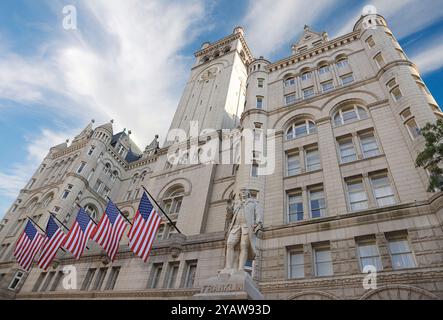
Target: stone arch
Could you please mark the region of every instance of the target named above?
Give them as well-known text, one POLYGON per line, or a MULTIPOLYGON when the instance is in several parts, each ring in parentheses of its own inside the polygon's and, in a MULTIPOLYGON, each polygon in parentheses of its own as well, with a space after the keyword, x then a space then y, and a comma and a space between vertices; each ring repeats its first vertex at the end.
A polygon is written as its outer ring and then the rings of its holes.
POLYGON ((341 101, 332 107, 329 111, 329 116, 332 118, 335 113, 340 109, 347 106, 347 105, 356 104, 361 106, 365 108, 366 112, 368 110, 366 101, 363 100, 359 98, 349 98, 351 99, 346 99, 341 101))
POLYGON ((273 129, 278 130, 285 128, 289 125, 289 123, 296 119, 296 118, 303 117, 309 118, 315 122, 317 119, 321 118, 321 114, 319 108, 314 106, 308 106, 295 110, 290 110, 281 115, 275 122, 273 126, 272 127, 273 129))
POLYGON ((408 285, 386 285, 370 291, 364 294, 359 300, 433 300, 440 299, 436 295, 426 290, 421 288, 408 285))
POLYGON ((132 219, 134 217, 136 210, 131 206, 126 206, 120 209, 122 213, 128 213, 127 219, 132 219))
POLYGON ((221 200, 229 200, 230 196, 231 192, 232 193, 234 189, 235 182, 233 182, 223 191, 222 195, 221 200))
POLYGON ((94 207, 97 211, 97 216, 95 220, 95 222, 99 223, 98 222, 104 212, 104 206, 100 203, 94 198, 90 196, 84 197, 86 198, 81 199, 80 205, 84 208, 86 208, 87 205, 90 205, 94 207))
POLYGON ((354 102, 358 101, 365 107, 380 100, 376 95, 368 91, 362 90, 354 90, 336 97, 333 97, 326 101, 321 107, 324 113, 331 115, 334 110, 340 105, 344 104, 348 101, 354 101, 354 102))
POLYGON ((330 293, 319 291, 310 290, 308 291, 302 291, 288 297, 287 300, 339 300, 337 297, 330 293))
POLYGON ((42 208, 46 208, 54 198, 55 194, 54 191, 49 191, 43 198, 42 196, 41 206, 42 208))
POLYGON ((157 195, 157 199, 162 199, 164 196, 166 191, 167 191, 176 185, 181 185, 184 189, 184 194, 185 196, 190 194, 192 190, 192 185, 190 181, 188 179, 184 178, 177 178, 168 182, 160 191, 157 195))

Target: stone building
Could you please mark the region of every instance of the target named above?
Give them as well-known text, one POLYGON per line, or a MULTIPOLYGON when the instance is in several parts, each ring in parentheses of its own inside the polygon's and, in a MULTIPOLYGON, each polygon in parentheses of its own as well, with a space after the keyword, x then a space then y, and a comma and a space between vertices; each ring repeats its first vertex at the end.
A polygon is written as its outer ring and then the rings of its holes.
MULTIPOLYGON (((161 148, 155 138, 143 152, 131 141, 130 132, 113 132, 112 122, 94 128, 91 122, 69 145, 65 143, 53 147, 5 215, 0 227, 0 297, 20 299, 49 298, 167 298, 190 299, 201 291, 201 283, 224 267, 226 216, 226 207, 241 188, 249 188, 264 207, 264 229, 259 232, 258 255, 248 266, 258 289, 268 299, 443 299, 443 193, 427 193, 428 176, 426 171, 413 165, 416 155, 425 146, 419 128, 443 116, 437 104, 421 78, 417 66, 408 59, 381 15, 360 17, 351 33, 332 39, 307 27, 287 58, 274 62, 252 56, 240 27, 219 41, 204 44, 195 54, 195 63, 171 125, 191 135, 194 121, 198 121, 198 132, 208 129, 199 140, 187 139, 182 145, 196 143, 197 149, 225 137, 232 138, 235 134, 222 129, 252 130, 254 134, 267 139, 266 133, 274 130, 274 146, 266 152, 275 159, 272 174, 258 175, 264 157, 255 149, 252 163, 218 163, 213 161, 191 162, 192 152, 180 154, 179 164, 172 164, 167 152, 177 143, 168 140, 161 148), (34 266, 28 274, 20 270, 12 255, 14 245, 29 215, 44 228, 50 210, 66 224, 71 225, 80 203, 97 221, 103 212, 109 195, 128 218, 134 217, 144 185, 158 201, 182 233, 178 233, 167 219, 162 223, 147 264, 134 256, 123 237, 116 261, 110 263, 103 251, 92 241, 79 262, 60 250, 51 269, 46 273, 34 266), (63 284, 63 267, 75 265, 77 289, 69 291, 63 284), (364 289, 364 269, 369 264, 377 269, 377 288, 364 289)), ((219 155, 234 149, 220 144, 219 155)))

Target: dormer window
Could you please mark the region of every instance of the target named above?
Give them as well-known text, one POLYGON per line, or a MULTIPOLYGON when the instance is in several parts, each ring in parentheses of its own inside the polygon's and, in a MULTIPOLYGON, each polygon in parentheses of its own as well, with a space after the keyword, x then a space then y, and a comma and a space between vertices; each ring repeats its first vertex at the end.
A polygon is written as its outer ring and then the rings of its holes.
POLYGON ((117 151, 119 155, 123 156, 123 155, 125 151, 125 147, 124 149, 123 145, 119 145, 117 151))

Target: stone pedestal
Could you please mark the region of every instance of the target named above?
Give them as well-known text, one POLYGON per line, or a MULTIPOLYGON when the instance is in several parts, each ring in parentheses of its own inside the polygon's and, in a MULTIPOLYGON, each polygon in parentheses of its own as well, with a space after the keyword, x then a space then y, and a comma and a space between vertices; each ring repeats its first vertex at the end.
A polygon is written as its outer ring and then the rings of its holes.
POLYGON ((257 288, 251 277, 247 272, 241 271, 236 271, 232 273, 224 273, 222 270, 218 275, 203 282, 200 294, 194 295, 194 299, 211 300, 233 300, 237 299, 260 300, 264 299, 263 296, 257 288))

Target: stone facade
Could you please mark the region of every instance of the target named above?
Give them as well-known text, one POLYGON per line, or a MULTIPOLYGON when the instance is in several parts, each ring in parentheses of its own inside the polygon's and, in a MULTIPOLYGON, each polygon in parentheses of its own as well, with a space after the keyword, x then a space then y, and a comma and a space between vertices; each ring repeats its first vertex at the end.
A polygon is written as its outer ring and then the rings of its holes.
POLYGON ((351 33, 330 40, 326 33, 317 33, 306 27, 300 40, 292 46, 292 56, 272 63, 263 58, 253 58, 241 28, 235 28, 233 34, 213 43, 205 43, 195 55, 196 61, 171 125, 192 135, 192 121, 198 121, 198 130, 213 129, 198 146, 225 135, 224 129, 251 129, 259 133, 271 129, 275 130, 275 169, 272 174, 256 176, 250 164, 187 163, 186 156, 181 164, 171 165, 168 161, 169 140, 160 148, 155 138, 143 152, 132 142, 129 132, 114 133, 112 123, 93 128, 92 122, 72 142, 53 147, 3 219, 0 228, 0 297, 22 299, 48 298, 109 299, 194 299, 207 279, 215 276, 224 265, 227 204, 242 187, 251 189, 264 208, 264 229, 259 232, 258 254, 252 265, 252 275, 257 287, 266 299, 443 299, 443 193, 427 193, 427 171, 415 167, 414 159, 425 144, 417 129, 442 117, 442 113, 421 79, 418 69, 406 56, 390 31, 384 18, 378 15, 370 17, 372 27, 367 27, 368 17, 360 17, 351 33), (79 262, 61 250, 49 272, 43 272, 34 266, 28 274, 21 271, 12 256, 13 248, 28 215, 44 227, 50 210, 70 227, 80 203, 98 220, 105 208, 108 195, 130 219, 134 216, 144 185, 162 205, 183 234, 178 234, 167 220, 163 222, 147 264, 130 253, 125 235, 115 262, 109 263, 103 251, 91 241, 79 262), (362 267, 369 264, 377 265, 377 288, 364 288, 362 267), (63 267, 75 265, 77 290, 66 290, 63 286, 63 267))

